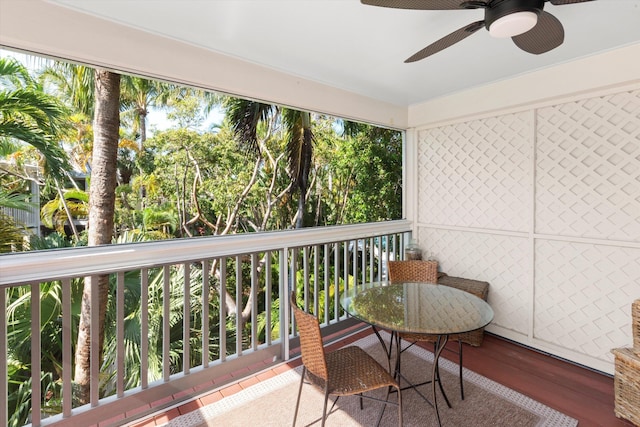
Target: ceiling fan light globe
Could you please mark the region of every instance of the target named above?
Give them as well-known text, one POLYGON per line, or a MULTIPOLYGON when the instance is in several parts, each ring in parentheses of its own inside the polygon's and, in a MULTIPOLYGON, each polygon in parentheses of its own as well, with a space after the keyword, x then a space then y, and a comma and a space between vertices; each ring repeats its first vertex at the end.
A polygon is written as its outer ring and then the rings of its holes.
POLYGON ((532 29, 537 23, 538 16, 535 12, 529 11, 521 11, 506 15, 496 20, 490 25, 489 30, 490 35, 497 38, 502 38, 513 37, 524 33, 532 29))

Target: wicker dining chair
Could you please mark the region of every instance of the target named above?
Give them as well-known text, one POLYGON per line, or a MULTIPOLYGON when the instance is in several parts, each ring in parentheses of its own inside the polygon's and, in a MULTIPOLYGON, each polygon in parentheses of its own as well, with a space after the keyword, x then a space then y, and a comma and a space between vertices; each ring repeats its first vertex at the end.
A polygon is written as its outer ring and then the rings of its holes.
MULTIPOLYGON (((411 282, 423 282, 436 284, 438 279, 437 262, 428 260, 409 260, 405 261, 388 261, 388 277, 390 283, 411 282)), ((418 342, 426 342, 433 343, 435 352, 438 337, 434 335, 421 334, 417 333, 399 333, 400 338, 411 343, 409 346, 402 350, 403 351, 418 342)), ((457 341, 458 345, 458 350, 446 349, 452 351, 458 354, 459 378, 461 399, 464 400, 463 371, 462 365, 463 357, 463 349, 462 342, 458 334, 453 334, 449 336, 449 340, 457 341)))
POLYGON ((301 353, 303 368, 293 422, 295 427, 303 384, 306 377, 313 384, 324 390, 324 405, 321 425, 324 426, 327 415, 327 406, 329 395, 337 396, 329 410, 329 414, 340 396, 360 395, 360 406, 362 410, 362 398, 384 403, 378 418, 376 426, 379 424, 387 404, 398 406, 398 424, 402 427, 402 413, 401 392, 399 384, 377 361, 362 349, 356 346, 344 347, 332 352, 325 352, 318 321, 316 317, 298 308, 295 292, 291 292, 291 304, 299 332, 301 353), (362 393, 385 387, 386 393, 384 400, 371 396, 367 396, 362 393), (388 400, 391 388, 396 388, 398 398, 397 403, 388 400))

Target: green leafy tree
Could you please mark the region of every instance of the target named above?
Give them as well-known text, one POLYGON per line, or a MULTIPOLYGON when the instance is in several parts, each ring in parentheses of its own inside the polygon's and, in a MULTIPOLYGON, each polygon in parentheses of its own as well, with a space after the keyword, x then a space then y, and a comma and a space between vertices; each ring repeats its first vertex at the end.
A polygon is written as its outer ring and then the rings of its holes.
MULTIPOLYGON (((151 153, 163 153, 154 157, 154 170, 161 187, 154 198, 149 198, 149 203, 162 210, 164 206, 177 206, 182 231, 187 235, 217 235, 270 229, 269 218, 277 214, 291 184, 286 178, 284 140, 260 138, 260 154, 239 150, 234 134, 226 121, 215 134, 207 133, 201 134, 193 130, 177 129, 158 133, 148 140, 147 146, 151 153)), ((251 295, 244 301, 242 307, 237 307, 234 288, 226 294, 225 302, 228 314, 240 312, 243 319, 248 320, 251 316, 251 295)), ((216 277, 218 264, 214 262, 211 267, 212 277, 216 277)), ((265 267, 260 259, 259 271, 265 267)))
POLYGON ((351 185, 346 191, 343 198, 344 203, 340 209, 344 212, 342 222, 351 223, 370 222, 397 219, 402 218, 402 134, 398 131, 385 129, 363 124, 357 124, 355 130, 351 130, 352 134, 346 134, 344 142, 338 145, 338 169, 349 181, 351 185))

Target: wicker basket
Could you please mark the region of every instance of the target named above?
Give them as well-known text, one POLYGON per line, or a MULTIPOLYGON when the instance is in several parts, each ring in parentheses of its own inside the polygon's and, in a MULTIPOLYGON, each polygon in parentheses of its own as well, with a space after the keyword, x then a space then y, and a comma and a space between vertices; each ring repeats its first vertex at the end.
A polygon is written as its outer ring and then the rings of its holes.
POLYGON ((629 348, 619 348, 611 350, 615 357, 615 374, 614 379, 615 401, 615 413, 616 417, 628 420, 640 427, 640 357, 629 348))
POLYGON ((640 299, 638 299, 633 302, 632 307, 632 323, 633 345, 633 349, 636 355, 640 356, 640 299))

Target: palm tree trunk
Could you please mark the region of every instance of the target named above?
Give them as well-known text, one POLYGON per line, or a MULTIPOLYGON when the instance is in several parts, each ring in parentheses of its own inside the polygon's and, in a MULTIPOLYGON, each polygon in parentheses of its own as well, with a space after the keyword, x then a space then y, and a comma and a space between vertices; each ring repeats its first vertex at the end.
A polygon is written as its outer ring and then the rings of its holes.
MULTIPOLYGON (((111 243, 114 229, 116 173, 116 164, 119 134, 119 113, 120 75, 105 70, 95 69, 95 105, 93 154, 89 202, 89 226, 88 245, 93 246, 111 243)), ((108 275, 85 278, 75 360, 75 381, 78 386, 78 398, 82 404, 90 403, 90 367, 92 358, 98 358, 98 365, 101 365, 105 326, 104 324, 109 292, 109 284, 108 275), (98 298, 98 307, 99 333, 97 338, 98 354, 91 355, 91 297, 92 280, 97 280, 98 298)))

